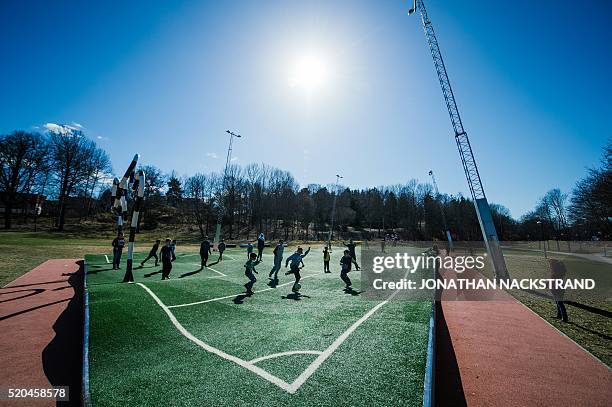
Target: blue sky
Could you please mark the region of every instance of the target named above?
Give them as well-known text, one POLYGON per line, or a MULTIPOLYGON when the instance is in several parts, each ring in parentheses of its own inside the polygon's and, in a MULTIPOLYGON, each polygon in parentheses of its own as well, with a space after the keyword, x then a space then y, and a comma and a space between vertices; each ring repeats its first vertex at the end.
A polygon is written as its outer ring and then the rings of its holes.
MULTIPOLYGON (((413 178, 428 182, 427 172, 433 168, 442 192, 469 194, 435 72, 418 17, 406 15, 410 1, 243 1, 221 2, 185 1, 82 2, 0 1, 0 49, 2 73, 0 77, 0 132, 32 128, 48 123, 79 123, 109 153, 117 172, 122 172, 135 152, 140 152, 142 162, 184 174, 223 169, 228 128, 245 136, 235 143, 236 163, 262 162, 291 171, 301 185, 334 182, 336 172, 344 175, 344 184, 354 188, 401 183, 413 178), (315 59, 324 72, 315 89, 295 85, 296 65, 306 57, 315 59)), ((603 145, 612 134, 612 104, 609 99, 612 67, 612 3, 606 0, 576 1, 429 1, 425 1, 439 40, 465 126, 469 134, 489 200, 506 205, 514 216, 524 215, 547 190, 558 186, 568 192, 589 166, 597 165, 603 145)))

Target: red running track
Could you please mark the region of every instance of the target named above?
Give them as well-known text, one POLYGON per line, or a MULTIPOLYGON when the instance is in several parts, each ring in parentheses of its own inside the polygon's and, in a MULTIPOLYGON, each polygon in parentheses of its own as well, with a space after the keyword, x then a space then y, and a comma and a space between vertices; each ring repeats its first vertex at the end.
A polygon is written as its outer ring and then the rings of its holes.
MULTIPOLYGON (((48 388, 54 386, 70 386, 70 402, 64 402, 57 405, 79 405, 80 401, 81 371, 82 367, 83 277, 83 262, 79 260, 49 260, 0 289, 0 388, 48 388)), ((51 406, 56 405, 56 400, 28 399, 12 403, 16 405, 51 406)), ((0 405, 6 405, 7 401, 0 401, 0 405)))
MULTIPOLYGON (((595 406, 612 406, 612 372, 608 367, 521 303, 509 296, 483 301, 444 301, 445 294, 452 298, 458 293, 442 293, 438 331, 443 330, 439 338, 447 343, 440 345, 437 369, 441 379, 436 393, 440 405, 494 406, 552 406, 556 407, 595 406), (445 368, 454 377, 444 377, 445 368)), ((551 303, 551 314, 555 305, 551 303)))

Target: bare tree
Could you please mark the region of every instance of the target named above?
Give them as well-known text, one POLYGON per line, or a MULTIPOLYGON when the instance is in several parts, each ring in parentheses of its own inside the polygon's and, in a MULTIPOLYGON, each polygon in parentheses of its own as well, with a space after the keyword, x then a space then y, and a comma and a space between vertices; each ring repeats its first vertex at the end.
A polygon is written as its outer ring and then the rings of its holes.
POLYGON ((50 161, 56 184, 58 199, 59 212, 56 223, 57 230, 64 230, 67 200, 76 190, 78 186, 86 181, 91 175, 94 164, 95 158, 101 156, 97 151, 96 143, 87 138, 82 131, 68 126, 58 126, 58 128, 49 132, 50 152, 50 161))
POLYGON ((38 175, 45 171, 46 160, 48 153, 48 146, 45 139, 39 134, 20 131, 16 131, 11 134, 0 136, 0 186, 3 192, 1 195, 5 206, 4 213, 4 224, 6 229, 10 229, 12 225, 12 214, 15 207, 17 194, 29 192, 32 185, 38 175))

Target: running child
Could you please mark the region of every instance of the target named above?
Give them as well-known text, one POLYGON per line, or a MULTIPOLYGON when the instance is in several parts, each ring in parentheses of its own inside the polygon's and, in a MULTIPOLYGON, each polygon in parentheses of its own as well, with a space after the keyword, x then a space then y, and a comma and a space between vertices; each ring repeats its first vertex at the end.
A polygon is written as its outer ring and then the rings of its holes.
POLYGON ((226 244, 224 240, 222 239, 218 246, 219 256, 218 261, 222 261, 223 259, 223 252, 224 252, 226 248, 226 244))
POLYGON ((172 269, 172 262, 175 258, 173 252, 172 253, 171 239, 167 238, 165 241, 165 244, 160 251, 160 255, 162 263, 162 280, 169 279, 169 275, 172 269))
POLYGON ((279 243, 275 247, 273 252, 274 256, 274 263, 272 268, 269 274, 269 277, 275 279, 273 280, 278 280, 278 273, 282 265, 282 261, 284 252, 284 244, 283 240, 279 240, 279 243))
POLYGON ((143 267, 146 262, 151 258, 155 258, 155 265, 157 268, 158 264, 158 257, 157 252, 159 248, 159 246, 161 242, 159 239, 157 239, 151 249, 147 257, 140 263, 140 267, 143 267))
POLYGON ((207 266, 207 262, 210 254, 212 254, 210 241, 208 240, 208 236, 205 236, 205 237, 200 247, 201 266, 201 270, 202 269, 207 266))
POLYGON ((351 270, 353 264, 355 265, 357 270, 359 270, 357 263, 354 258, 350 254, 350 250, 344 250, 344 254, 340 261, 341 268, 341 272, 340 276, 342 280, 346 285, 345 289, 349 290, 352 284, 348 274, 351 270))
POLYGON ((298 285, 301 278, 300 273, 300 264, 304 267, 303 259, 309 252, 311 248, 309 247, 304 253, 302 248, 298 247, 296 252, 287 258, 285 266, 286 268, 291 263, 290 271, 286 272, 285 275, 294 274, 295 278, 295 282, 291 290, 296 293, 299 291, 298 285))
POLYGON ((330 253, 327 246, 325 246, 323 252, 323 253, 324 273, 330 273, 330 268, 329 268, 331 257, 330 253))
POLYGON ((245 270, 245 276, 250 279, 245 285, 247 295, 252 295, 253 293, 252 288, 254 284, 257 280, 253 273, 259 274, 254 267, 259 264, 261 260, 257 260, 257 254, 253 253, 250 253, 248 261, 244 264, 245 270))
POLYGON ((248 242, 247 247, 247 259, 250 260, 251 256, 251 255, 253 252, 254 247, 252 243, 250 242, 248 242))
POLYGON ((347 245, 347 243, 343 243, 347 248, 351 257, 355 260, 356 270, 359 271, 360 269, 356 262, 357 261, 356 250, 356 245, 353 241, 352 238, 347 245))

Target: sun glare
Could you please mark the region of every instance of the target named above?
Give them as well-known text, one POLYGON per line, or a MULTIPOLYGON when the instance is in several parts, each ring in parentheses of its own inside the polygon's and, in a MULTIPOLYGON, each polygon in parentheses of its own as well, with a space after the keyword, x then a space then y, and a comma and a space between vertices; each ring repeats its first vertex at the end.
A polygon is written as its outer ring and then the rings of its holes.
POLYGON ((289 85, 296 88, 300 88, 309 93, 321 89, 327 84, 329 77, 329 67, 325 60, 319 56, 311 54, 307 55, 304 55, 294 60, 289 77, 289 85))

